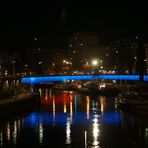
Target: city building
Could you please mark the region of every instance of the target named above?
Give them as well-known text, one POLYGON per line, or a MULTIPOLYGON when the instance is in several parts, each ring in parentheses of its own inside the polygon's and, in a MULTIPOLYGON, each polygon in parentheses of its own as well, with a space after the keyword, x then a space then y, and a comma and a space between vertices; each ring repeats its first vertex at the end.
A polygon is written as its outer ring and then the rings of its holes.
POLYGON ((98 36, 95 33, 91 32, 77 32, 79 33, 74 33, 70 36, 68 40, 69 47, 68 49, 70 58, 69 56, 69 58, 72 63, 72 67, 73 71, 90 71, 90 70, 92 67, 92 61, 93 59, 97 59, 101 61, 102 59, 103 54, 103 50, 100 46, 99 48, 98 36))
POLYGON ((108 47, 107 45, 105 53, 106 59, 106 63, 107 71, 110 73, 128 74, 132 74, 141 73, 140 71, 146 71, 143 69, 144 70, 139 70, 139 66, 140 67, 145 67, 144 64, 142 61, 146 62, 146 60, 145 56, 147 56, 148 58, 148 52, 147 55, 145 53, 146 49, 145 47, 146 41, 143 41, 137 37, 135 38, 129 39, 125 39, 111 42, 111 43, 108 47), (143 66, 141 64, 141 66, 138 64, 142 63, 143 63, 143 66), (140 63, 139 62, 140 59, 140 63))
POLYGON ((43 49, 45 50, 38 48, 40 49, 31 49, 27 50, 27 51, 24 58, 24 72, 28 72, 27 71, 31 74, 43 74, 50 75, 57 74, 61 74, 63 73, 63 69, 64 65, 63 64, 63 60, 67 58, 67 54, 64 50, 60 49, 43 49))

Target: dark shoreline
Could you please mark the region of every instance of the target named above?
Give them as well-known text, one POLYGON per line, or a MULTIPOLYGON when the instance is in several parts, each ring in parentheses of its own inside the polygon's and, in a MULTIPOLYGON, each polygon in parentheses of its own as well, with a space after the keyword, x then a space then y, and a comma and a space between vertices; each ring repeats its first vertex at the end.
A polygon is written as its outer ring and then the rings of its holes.
POLYGON ((8 116, 17 114, 21 112, 29 110, 39 105, 39 100, 40 102, 39 95, 38 93, 27 93, 25 94, 21 94, 15 98, 6 99, 2 100, 0 100, 0 117, 8 116))

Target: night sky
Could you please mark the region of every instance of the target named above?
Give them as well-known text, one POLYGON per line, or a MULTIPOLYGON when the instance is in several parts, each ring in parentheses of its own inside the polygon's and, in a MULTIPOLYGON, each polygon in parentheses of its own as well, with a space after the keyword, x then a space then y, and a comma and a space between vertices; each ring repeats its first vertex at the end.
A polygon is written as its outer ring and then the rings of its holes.
POLYGON ((98 36, 100 40, 106 41, 110 41, 122 38, 125 38, 137 36, 142 36, 147 37, 148 33, 148 17, 147 6, 145 2, 139 1, 140 2, 134 1, 130 3, 125 1, 120 1, 116 2, 103 0, 103 2, 99 1, 89 0, 91 1, 77 0, 48 0, 48 2, 43 0, 40 1, 36 0, 30 0, 26 1, 22 0, 18 1, 8 1, 4 0, 6 1, 0 3, 0 49, 4 48, 11 49, 15 49, 19 50, 24 49, 35 47, 48 48, 67 48, 67 37, 74 32, 83 31, 89 32, 90 31, 95 32, 98 36), (37 40, 34 40, 36 36, 37 40))

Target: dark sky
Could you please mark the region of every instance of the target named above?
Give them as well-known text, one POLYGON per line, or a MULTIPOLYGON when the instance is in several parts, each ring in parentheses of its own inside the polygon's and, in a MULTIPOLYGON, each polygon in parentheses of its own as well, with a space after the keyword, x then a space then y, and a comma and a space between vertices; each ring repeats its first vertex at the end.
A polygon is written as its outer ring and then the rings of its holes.
POLYGON ((0 48, 11 48, 22 49, 34 47, 57 48, 65 48, 67 36, 74 32, 83 31, 91 31, 96 32, 101 40, 112 40, 120 38, 124 38, 139 35, 143 36, 147 36, 148 32, 148 20, 147 6, 145 2, 139 1, 140 2, 135 1, 129 2, 123 1, 114 2, 110 0, 110 1, 90 0, 89 1, 83 0, 48 0, 48 2, 43 0, 40 1, 36 0, 29 0, 11 1, 3 0, 5 1, 0 3, 0 48), (33 40, 37 36, 37 41, 33 40))

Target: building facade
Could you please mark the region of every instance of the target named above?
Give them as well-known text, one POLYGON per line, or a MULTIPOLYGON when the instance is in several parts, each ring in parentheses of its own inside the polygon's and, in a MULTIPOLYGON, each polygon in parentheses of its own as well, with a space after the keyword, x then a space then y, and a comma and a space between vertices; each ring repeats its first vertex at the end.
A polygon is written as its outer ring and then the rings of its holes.
POLYGON ((68 41, 69 46, 68 50, 69 52, 69 56, 72 63, 72 67, 73 71, 90 71, 91 67, 92 67, 91 62, 94 59, 100 59, 100 61, 103 54, 102 52, 102 48, 99 47, 98 38, 98 36, 94 33, 90 32, 86 32, 82 33, 83 32, 77 32, 79 33, 74 33, 70 36, 68 41))
POLYGON ((114 72, 120 74, 139 74, 142 70, 145 74, 146 73, 145 69, 147 68, 144 66, 146 63, 146 54, 145 54, 146 49, 145 47, 146 41, 144 41, 138 38, 134 38, 136 39, 127 39, 110 42, 112 43, 110 45, 106 47, 106 51, 105 54, 107 62, 107 66, 108 71, 114 72), (143 67, 143 70, 138 69, 141 67, 143 67))

